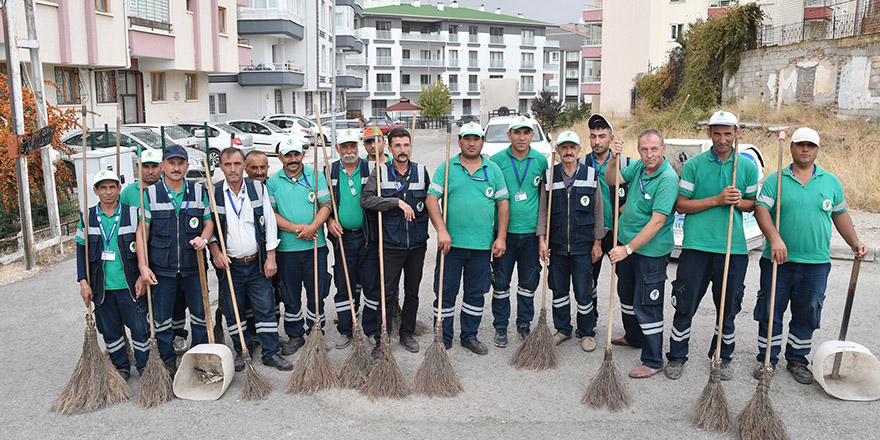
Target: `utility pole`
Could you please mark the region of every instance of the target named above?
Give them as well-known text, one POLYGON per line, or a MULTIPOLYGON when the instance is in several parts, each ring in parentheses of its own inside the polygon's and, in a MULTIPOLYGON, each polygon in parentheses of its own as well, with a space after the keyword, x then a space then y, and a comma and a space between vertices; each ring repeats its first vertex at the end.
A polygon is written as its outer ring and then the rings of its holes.
MULTIPOLYGON (((11 120, 14 135, 25 135, 22 90, 18 41, 15 26, 15 10, 16 0, 4 0, 2 7, 2 16, 5 33, 5 48, 7 63, 7 74, 11 112, 11 120)), ((16 171, 22 239, 23 255, 26 270, 32 269, 36 263, 35 259, 27 161, 25 156, 16 158, 16 171)))
POLYGON ((336 56, 337 58, 335 7, 335 1, 330 3, 331 39, 332 54, 331 61, 331 146, 332 144, 331 151, 335 151, 336 139, 336 123, 337 79, 337 70, 336 56))

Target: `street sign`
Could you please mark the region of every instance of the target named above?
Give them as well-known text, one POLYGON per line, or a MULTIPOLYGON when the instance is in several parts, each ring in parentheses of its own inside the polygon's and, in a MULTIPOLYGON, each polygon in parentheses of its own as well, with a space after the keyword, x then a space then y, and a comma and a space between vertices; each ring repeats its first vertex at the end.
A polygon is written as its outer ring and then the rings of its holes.
POLYGON ((7 138, 8 157, 15 158, 28 155, 42 147, 51 143, 55 135, 55 125, 51 124, 28 134, 22 135, 9 135, 7 138))

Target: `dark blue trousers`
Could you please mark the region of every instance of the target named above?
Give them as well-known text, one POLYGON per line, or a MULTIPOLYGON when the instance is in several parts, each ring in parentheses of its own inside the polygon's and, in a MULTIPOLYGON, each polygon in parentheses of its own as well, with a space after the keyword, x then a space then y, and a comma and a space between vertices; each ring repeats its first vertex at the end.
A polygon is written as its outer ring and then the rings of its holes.
MULTIPOLYGON (((442 329, 444 342, 451 342, 453 338, 454 313, 456 300, 463 276, 464 281, 462 307, 460 315, 461 323, 460 341, 468 341, 476 338, 483 312, 484 298, 490 288, 491 283, 490 270, 491 250, 476 250, 457 248, 452 247, 445 257, 443 296, 442 307, 438 304, 436 296, 434 302, 434 315, 436 320, 438 313, 442 311, 443 321, 442 329)), ((436 295, 439 289, 440 266, 441 252, 438 250, 434 281, 434 291, 436 295)))
MULTIPOLYGON (((360 306, 361 292, 377 301, 379 297, 379 283, 378 254, 376 246, 368 248, 366 239, 363 232, 345 232, 342 237, 352 294, 353 305, 349 300, 340 246, 338 237, 329 236, 334 249, 334 276, 336 291, 334 298, 335 308, 338 319, 337 328, 340 334, 352 336, 352 307, 356 314, 360 306)), ((365 306, 364 315, 371 314, 371 327, 377 322, 377 307, 370 308, 365 299, 365 306)), ((365 334, 372 335, 366 331, 366 315, 361 323, 365 334)), ((375 332, 375 328, 370 328, 375 332)))
POLYGON ((144 296, 136 302, 132 300, 128 290, 106 290, 103 303, 95 306, 94 315, 97 329, 102 335, 109 356, 115 367, 119 370, 130 371, 130 365, 125 346, 125 338, 123 325, 130 330, 132 347, 135 355, 136 368, 139 372, 145 367, 149 352, 149 330, 147 318, 147 304, 144 296))
POLYGON ((158 284, 153 287, 155 317, 154 322, 157 343, 162 360, 166 363, 176 361, 177 357, 172 344, 174 336, 172 328, 172 317, 177 295, 178 289, 183 291, 187 306, 190 312, 190 327, 192 331, 192 347, 207 342, 207 333, 204 310, 201 294, 201 287, 198 273, 185 275, 179 274, 173 277, 156 275, 158 284))
POLYGON ((571 336, 573 329, 571 323, 571 298, 569 294, 569 288, 571 285, 577 305, 577 330, 576 337, 595 336, 596 319, 592 299, 592 266, 591 255, 573 255, 550 252, 549 283, 553 293, 553 316, 554 326, 560 333, 571 336))
MULTIPOLYGON (((259 258, 248 262, 231 261, 230 271, 244 337, 245 343, 250 345, 251 337, 255 333, 260 342, 262 359, 267 360, 278 352, 279 337, 278 330, 278 321, 274 312, 274 302, 271 279, 264 276, 260 269, 259 258), (254 320, 254 328, 245 320, 246 313, 242 306, 245 302, 245 297, 249 300, 254 320)), ((217 270, 220 297, 220 304, 226 319, 227 330, 237 353, 242 351, 238 328, 236 321, 226 271, 217 270)))
POLYGON ((329 252, 326 246, 318 248, 318 294, 319 298, 316 305, 314 278, 314 257, 312 249, 303 251, 291 252, 276 252, 276 261, 282 281, 282 296, 285 307, 284 316, 284 325, 286 333, 291 337, 300 337, 309 332, 313 328, 316 317, 315 312, 316 306, 323 329, 325 323, 324 306, 324 299, 328 296, 331 279, 327 269, 327 257, 329 252), (302 291, 304 286, 306 293, 306 308, 304 314, 302 307, 302 291), (308 326, 308 332, 305 331, 304 324, 308 326))
MULTIPOLYGON (((808 363, 806 357, 810 352, 813 332, 820 327, 821 315, 831 263, 811 264, 787 262, 778 266, 773 324, 773 331, 770 362, 774 365, 778 362, 778 357, 782 344, 782 319, 790 304, 791 317, 785 354, 785 359, 790 362, 808 363)), ((754 312, 754 318, 758 323, 758 344, 759 352, 756 358, 761 363, 765 359, 772 275, 772 261, 761 257, 759 265, 761 270, 760 281, 760 288, 754 312)))
POLYGON ((669 255, 658 257, 648 257, 634 253, 625 259, 617 263, 618 289, 626 341, 633 346, 642 348, 641 360, 644 365, 654 369, 663 367, 662 351, 663 341, 663 302, 665 290, 666 271, 669 255))
MULTIPOLYGON (((692 320, 711 282, 716 314, 713 316, 715 330, 708 354, 710 358, 714 356, 718 336, 717 319, 719 309, 723 276, 725 255, 688 249, 682 249, 679 259, 676 280, 672 282, 672 304, 675 309, 673 324, 670 337, 670 348, 666 358, 684 363, 688 360, 688 346, 691 334, 691 326, 692 320)), ((730 362, 735 346, 735 318, 741 309, 744 290, 744 283, 748 262, 748 255, 731 255, 730 259, 722 334, 721 359, 724 363, 730 362)))
POLYGON ((540 266, 538 252, 538 237, 534 233, 526 234, 520 234, 508 233, 506 240, 506 251, 501 257, 492 259, 492 284, 493 294, 492 298, 493 326, 497 328, 507 328, 510 315, 510 286, 514 268, 516 264, 518 278, 517 295, 517 308, 516 327, 529 327, 534 316, 534 295, 539 283, 540 266))

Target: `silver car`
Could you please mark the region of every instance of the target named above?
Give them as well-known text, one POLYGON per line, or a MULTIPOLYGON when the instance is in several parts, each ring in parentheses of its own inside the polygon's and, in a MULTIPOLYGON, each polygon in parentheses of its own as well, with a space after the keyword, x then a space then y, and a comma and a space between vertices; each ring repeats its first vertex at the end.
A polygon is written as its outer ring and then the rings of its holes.
MULTIPOLYGON (((212 168, 218 166, 221 152, 228 147, 234 147, 239 149, 245 155, 254 150, 253 136, 242 132, 233 126, 223 123, 211 123, 207 123, 208 131, 208 157, 209 163, 212 168)), ((204 139, 204 133, 205 123, 201 122, 184 122, 177 124, 191 135, 202 140, 204 139)))

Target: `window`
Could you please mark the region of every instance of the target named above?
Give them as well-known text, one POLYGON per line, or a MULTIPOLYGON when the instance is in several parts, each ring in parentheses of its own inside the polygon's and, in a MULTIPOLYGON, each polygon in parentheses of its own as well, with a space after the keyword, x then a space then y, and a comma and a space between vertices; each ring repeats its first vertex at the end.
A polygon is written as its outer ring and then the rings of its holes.
POLYGON ((535 90, 534 85, 534 77, 530 76, 522 76, 521 79, 521 91, 526 92, 532 92, 535 90))
POLYGON ((503 52, 490 52, 490 68, 504 68, 503 52))
POLYGON ((503 79, 504 76, 503 75, 499 75, 495 74, 497 75, 491 75, 490 74, 489 79, 503 79))
POLYGON ((478 26, 472 26, 474 25, 470 26, 469 27, 469 40, 467 40, 471 43, 477 43, 478 41, 478 26))
POLYGON ((458 75, 450 75, 449 78, 449 84, 458 84, 458 75))
POLYGON ((601 60, 593 59, 584 59, 582 72, 582 82, 599 82, 601 78, 601 60))
POLYGON ((165 76, 164 72, 151 72, 151 100, 155 102, 156 101, 166 101, 165 92, 165 76))
POLYGON ((226 7, 218 7, 218 28, 220 34, 227 34, 226 17, 226 7))
POLYGON ((472 111, 472 108, 471 99, 463 99, 462 102, 462 114, 465 115, 470 115, 472 111))
POLYGON ((392 66, 392 61, 391 48, 376 48, 376 64, 382 66, 392 66))
POLYGON ((469 62, 468 67, 479 67, 478 52, 476 51, 469 51, 469 62))
POLYGON ((528 99, 520 99, 519 102, 519 113, 523 115, 527 114, 528 113, 529 105, 528 99))
POLYGON ((97 103, 113 103, 117 102, 116 71, 95 71, 96 95, 97 103))
POLYGON ((311 115, 314 114, 313 92, 305 92, 305 110, 307 115, 311 115))
POLYGON ((391 21, 377 21, 375 24, 376 34, 376 38, 381 39, 391 39, 391 21))
POLYGON ((420 59, 426 60, 430 60, 431 58, 431 51, 429 50, 420 50, 420 59))
POLYGON ((402 58, 405 59, 410 59, 410 50, 408 49, 402 49, 402 58))
POLYGON ((109 12, 109 0, 95 0, 95 4, 96 12, 110 13, 109 12))
POLYGON ((521 31, 522 45, 535 45, 535 31, 532 29, 524 29, 521 31))
POLYGON ((677 40, 678 37, 682 34, 683 28, 683 24, 674 24, 670 25, 670 40, 677 40))
POLYGON ((78 69, 69 67, 55 67, 55 81, 59 88, 56 93, 58 105, 68 105, 80 103, 79 90, 79 86, 80 82, 78 69))
MULTIPOLYGON (((296 92, 292 92, 291 95, 291 110, 294 114, 295 113, 297 112, 296 101, 296 92)), ((300 123, 302 124, 301 120, 300 123)))
POLYGON ((503 44, 503 40, 504 30, 503 28, 494 27, 490 27, 490 44, 503 44))
POLYGON ((194 12, 192 5, 192 1, 190 0, 186 0, 186 10, 190 12, 194 12))
POLYGON ((186 100, 198 100, 197 87, 197 75, 194 73, 188 73, 184 75, 185 91, 186 100))
POLYGON ((391 74, 376 74, 376 91, 385 92, 392 91, 391 74))
POLYGON ((521 53, 521 68, 527 69, 531 69, 535 67, 534 58, 534 53, 521 53))
POLYGON ((226 98, 226 93, 218 93, 209 95, 209 113, 213 115, 214 114, 218 114, 223 115, 227 113, 226 98))
POLYGON ((430 75, 425 74, 421 74, 423 75, 420 75, 420 84, 423 85, 430 85, 431 81, 430 80, 430 75))
POLYGON ((381 115, 381 111, 382 109, 387 107, 387 100, 373 100, 372 99, 371 104, 372 115, 376 116, 381 115))
POLYGON ((567 51, 565 55, 565 58, 567 62, 576 62, 580 60, 581 58, 581 51, 567 51))
POLYGON ((401 84, 404 85, 409 85, 410 83, 410 75, 408 74, 402 74, 401 77, 401 84))

